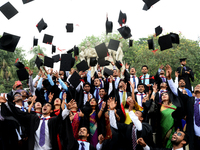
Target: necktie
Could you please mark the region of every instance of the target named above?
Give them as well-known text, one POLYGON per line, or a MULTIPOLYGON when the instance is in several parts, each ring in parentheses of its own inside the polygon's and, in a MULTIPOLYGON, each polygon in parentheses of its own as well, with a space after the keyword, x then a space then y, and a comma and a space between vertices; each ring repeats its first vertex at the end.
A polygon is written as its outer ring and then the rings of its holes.
POLYGON ((102 80, 100 78, 101 85, 100 83, 100 88, 102 88, 102 80))
POLYGON ((196 99, 196 103, 194 105, 194 111, 195 123, 199 128, 200 126, 200 120, 199 107, 199 103, 200 99, 196 99))
POLYGON ((186 67, 185 66, 183 67, 186 72, 186 67))
POLYGON ((21 108, 21 109, 24 113, 25 112, 24 109, 23 105, 21 108))
POLYGON ((147 75, 144 75, 143 82, 144 85, 145 83, 145 76, 147 75))
POLYGON ((96 88, 96 97, 94 98, 99 99, 99 88, 96 88))
POLYGON ((86 145, 82 142, 80 143, 81 145, 81 150, 85 150, 84 146, 86 145))
POLYGON ((131 76, 133 77, 134 89, 136 89, 135 76, 131 76))
POLYGON ((133 123, 132 132, 132 142, 133 150, 137 150, 136 149, 137 144, 136 139, 137 141, 136 136, 136 127, 133 123))
POLYGON ((103 99, 101 99, 101 101, 99 103, 99 109, 101 109, 103 101, 103 99))
POLYGON ((181 66, 180 76, 182 76, 183 66, 181 66))
POLYGON ((165 77, 164 76, 160 77, 162 78, 162 82, 166 82, 165 77))
POLYGON ((45 143, 45 119, 47 118, 43 118, 42 117, 43 121, 41 125, 40 132, 40 136, 39 145, 42 147, 45 143))
POLYGON ((159 102, 161 103, 162 99, 161 100, 161 96, 163 92, 163 90, 160 90, 159 102))

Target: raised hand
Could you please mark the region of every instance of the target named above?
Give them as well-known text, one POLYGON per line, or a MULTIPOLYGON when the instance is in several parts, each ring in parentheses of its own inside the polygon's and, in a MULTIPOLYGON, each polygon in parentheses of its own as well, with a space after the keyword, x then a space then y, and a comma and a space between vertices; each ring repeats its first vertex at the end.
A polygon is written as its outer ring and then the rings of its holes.
POLYGON ((54 71, 54 76, 58 79, 59 78, 59 74, 58 71, 54 71))
POLYGON ((128 81, 133 91, 135 87, 135 83, 131 83, 131 81, 128 81))
POLYGON ((88 100, 87 100, 88 102, 91 98, 91 95, 92 94, 88 93, 88 100))
POLYGON ((175 71, 175 77, 178 77, 179 75, 178 71, 175 71))
POLYGON ((32 76, 33 75, 33 71, 29 69, 29 75, 32 76))
POLYGON ((116 99, 110 98, 109 99, 109 104, 110 110, 114 110, 115 109, 117 105, 117 101, 114 100, 116 99))
POLYGON ((104 140, 104 137, 101 133, 98 137, 99 143, 102 144, 104 140))
POLYGON ((49 102, 51 102, 53 98, 54 95, 55 94, 50 92, 48 96, 49 100, 49 102))
POLYGON ((162 65, 158 68, 163 69, 164 67, 164 65, 162 65))
POLYGON ((65 92, 63 95, 63 99, 64 101, 67 97, 67 94, 65 92))
POLYGON ((34 104, 36 101, 37 96, 34 95, 31 99, 31 100, 34 104))
POLYGON ((65 102, 65 104, 68 110, 70 110, 73 106, 75 104, 75 100, 73 99, 68 103, 65 102))
POLYGON ((127 62, 125 65, 126 70, 127 69, 129 69, 130 65, 129 66, 127 62))
POLYGON ((168 65, 166 65, 166 70, 165 68, 166 72, 166 76, 169 81, 171 78, 172 68, 168 65))
POLYGON ((102 105, 101 109, 104 109, 106 105, 106 102, 103 102, 102 105))
POLYGON ((156 94, 157 90, 157 84, 154 83, 153 88, 153 92, 155 92, 156 94))

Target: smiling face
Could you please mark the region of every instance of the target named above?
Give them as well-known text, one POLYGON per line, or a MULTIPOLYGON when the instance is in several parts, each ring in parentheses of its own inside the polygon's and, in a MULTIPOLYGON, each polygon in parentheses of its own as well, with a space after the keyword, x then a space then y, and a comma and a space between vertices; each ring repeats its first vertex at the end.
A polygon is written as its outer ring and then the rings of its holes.
POLYGON ((167 87, 167 83, 166 82, 162 82, 160 85, 160 88, 162 88, 166 89, 167 87))
POLYGON ((78 134, 79 138, 86 137, 90 136, 89 135, 86 127, 81 127, 79 130, 78 134))
POLYGON ((46 103, 42 108, 42 114, 45 115, 51 115, 49 114, 53 112, 52 107, 53 106, 49 103, 46 103))
POLYGON ((22 97, 27 97, 27 94, 25 90, 24 89, 21 93, 22 97))
POLYGON ((136 111, 135 114, 142 123, 143 119, 142 112, 138 111, 136 111))
POLYGON ((178 83, 179 87, 185 87, 185 83, 186 84, 184 80, 182 79, 180 79, 178 83))
POLYGON ((99 95, 102 100, 106 94, 105 89, 100 89, 99 94, 99 95))
POLYGON ((183 141, 184 139, 185 133, 180 131, 176 131, 172 136, 171 143, 172 141, 172 144, 177 146, 182 142, 184 144, 187 142, 183 141))
POLYGON ((136 73, 136 72, 135 68, 131 68, 130 70, 130 74, 133 75, 137 74, 136 73))
POLYGON ((142 70, 141 70, 143 74, 147 74, 148 72, 148 71, 147 67, 142 67, 142 70))
POLYGON ((42 108, 42 104, 40 102, 36 102, 35 105, 35 109, 41 109, 42 108))
POLYGON ((134 106, 134 102, 131 96, 128 96, 127 98, 127 102, 129 105, 130 106, 134 106))
POLYGON ((102 76, 101 72, 98 72, 98 78, 102 78, 102 76))
POLYGON ((115 68, 113 71, 113 77, 117 77, 118 76, 118 72, 115 68))
POLYGON ((165 71, 164 73, 164 70, 161 70, 160 73, 160 75, 164 75, 165 71))
POLYGON ((161 101, 169 101, 169 94, 167 93, 162 93, 161 99, 163 100, 161 101))
POLYGON ((90 85, 86 84, 85 84, 83 88, 84 91, 89 92, 90 90, 90 85))
POLYGON ((92 106, 96 106, 97 104, 96 100, 93 98, 90 100, 90 105, 92 106))
POLYGON ((200 84, 198 84, 194 89, 194 93, 197 94, 195 93, 200 93, 200 84))
POLYGON ((138 85, 137 90, 139 91, 137 92, 143 93, 145 89, 144 85, 138 85))

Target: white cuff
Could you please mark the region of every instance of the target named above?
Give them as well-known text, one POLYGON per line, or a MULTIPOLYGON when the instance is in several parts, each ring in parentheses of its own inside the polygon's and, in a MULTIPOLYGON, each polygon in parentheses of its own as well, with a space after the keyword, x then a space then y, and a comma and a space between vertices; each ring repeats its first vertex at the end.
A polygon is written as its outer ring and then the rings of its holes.
POLYGON ((143 146, 143 150, 150 150, 150 148, 147 144, 144 148, 143 146))

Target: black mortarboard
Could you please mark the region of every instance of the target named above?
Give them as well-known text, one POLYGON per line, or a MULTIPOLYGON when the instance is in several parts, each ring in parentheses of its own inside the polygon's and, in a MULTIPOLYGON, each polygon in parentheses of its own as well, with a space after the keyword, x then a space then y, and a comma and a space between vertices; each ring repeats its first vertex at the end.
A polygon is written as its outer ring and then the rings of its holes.
POLYGON ((90 60, 90 66, 96 66, 97 62, 96 57, 91 57, 90 60))
POLYGON ((72 84, 75 89, 78 85, 79 85, 81 81, 81 77, 79 75, 75 70, 74 72, 69 79, 70 84, 72 84))
POLYGON ((180 61, 181 62, 186 60, 188 58, 183 58, 179 59, 180 61))
POLYGON ((69 54, 62 54, 61 56, 60 71, 70 71, 71 69, 72 58, 72 54, 71 53, 69 54))
POLYGON ((36 26, 37 27, 39 32, 41 32, 41 31, 46 29, 47 28, 47 24, 44 22, 43 17, 36 26))
POLYGON ((155 32, 156 36, 160 35, 162 32, 162 27, 158 26, 155 28, 155 32))
POLYGON ((106 43, 103 43, 99 44, 99 45, 95 47, 95 49, 99 58, 103 58, 107 56, 108 50, 105 44, 106 43))
POLYGON ((153 38, 148 40, 146 41, 148 41, 148 45, 149 49, 155 50, 154 49, 154 45, 153 38))
POLYGON ((9 19, 16 15, 18 12, 13 5, 9 2, 6 3, 0 7, 0 10, 4 15, 7 19, 9 19))
POLYGON ((120 43, 120 41, 112 39, 111 38, 108 45, 108 49, 114 50, 117 51, 120 43))
POLYGON ((73 48, 67 51, 68 54, 73 52, 75 50, 73 48))
POLYGON ((75 46, 74 47, 74 57, 79 55, 79 48, 75 46))
POLYGON ((122 67, 122 63, 118 60, 118 62, 117 60, 115 64, 118 69, 120 69, 122 67))
POLYGON ((24 4, 28 3, 34 0, 22 0, 23 1, 23 5, 24 4))
POLYGON ((105 60, 105 58, 99 58, 98 61, 98 63, 101 67, 106 66, 110 64, 110 62, 111 61, 105 60))
POLYGON ((79 71, 83 71, 83 72, 89 69, 87 62, 84 60, 83 60, 78 64, 76 66, 79 71))
POLYGON ((52 68, 53 68, 54 60, 55 59, 45 56, 44 57, 44 66, 46 66, 52 68))
POLYGON ((52 58, 54 61, 55 62, 59 62, 60 60, 60 54, 59 54, 52 56, 52 58))
POLYGON ((44 65, 43 64, 43 60, 41 59, 37 56, 36 60, 35 61, 36 66, 37 64, 38 69, 40 69, 40 66, 44 65))
POLYGON ((18 63, 17 61, 14 65, 19 69, 25 68, 24 64, 18 61, 18 63))
POLYGON ((20 81, 22 81, 28 79, 29 79, 29 75, 26 69, 24 68, 22 69, 17 70, 17 74, 20 81))
POLYGON ((109 77, 107 76, 113 75, 113 71, 105 67, 104 70, 103 75, 109 77))
POLYGON ((131 31, 129 27, 128 26, 124 26, 118 29, 118 30, 124 39, 130 38, 132 35, 131 36, 131 31))
POLYGON ((33 47, 38 45, 38 38, 37 40, 34 36, 33 45, 33 47))
POLYGON ((175 33, 170 33, 171 39, 173 44, 174 43, 179 44, 179 35, 175 33))
POLYGON ((129 47, 132 47, 133 42, 134 41, 130 39, 129 42, 129 47))
POLYGON ((171 48, 172 48, 172 43, 170 34, 166 35, 159 37, 158 42, 160 46, 162 52, 163 49, 164 50, 171 48))
POLYGON ((122 13, 120 9, 119 19, 118 17, 118 23, 121 25, 126 23, 127 17, 126 18, 126 13, 122 13))
POLYGON ((159 1, 160 0, 143 0, 145 4, 143 8, 143 10, 147 10, 153 5, 159 1))
POLYGON ((15 35, 14 35, 4 32, 2 37, 0 39, 0 49, 5 50, 10 52, 14 52, 17 45, 19 41, 20 37, 15 35))
POLYGON ((106 24, 106 34, 111 33, 112 33, 113 25, 113 24, 110 20, 109 22, 107 17, 106 24))
POLYGON ((67 23, 66 28, 67 32, 73 32, 73 23, 67 23))
POLYGON ((52 45, 52 54, 56 52, 56 46, 52 45))
POLYGON ((50 44, 52 44, 53 38, 53 36, 46 34, 45 34, 43 39, 43 43, 50 44))

